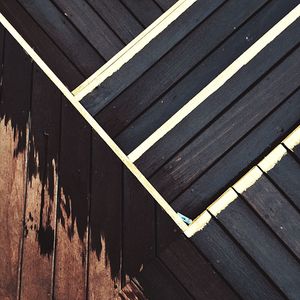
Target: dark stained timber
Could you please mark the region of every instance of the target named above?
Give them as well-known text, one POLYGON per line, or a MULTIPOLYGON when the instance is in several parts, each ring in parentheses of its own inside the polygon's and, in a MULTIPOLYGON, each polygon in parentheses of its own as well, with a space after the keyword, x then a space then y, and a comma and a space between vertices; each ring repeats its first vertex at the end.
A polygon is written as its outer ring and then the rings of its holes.
POLYGON ((267 178, 261 177, 252 187, 245 191, 242 195, 249 204, 265 221, 277 235, 298 258, 300 258, 300 218, 299 211, 295 209, 287 199, 269 182, 267 178))
MULTIPOLYGON (((286 249, 284 245, 276 236, 263 222, 241 199, 237 198, 234 202, 230 204, 227 208, 218 215, 217 218, 243 248, 256 262, 289 299, 297 299, 300 292, 300 275, 300 265, 293 255, 286 249)), ((260 193, 254 197, 260 197, 262 193, 260 193)))
POLYGON ((211 220, 207 226, 201 231, 195 234, 192 238, 192 240, 197 248, 209 259, 212 264, 218 271, 231 285, 238 293, 242 299, 256 300, 265 299, 285 299, 277 289, 263 273, 260 269, 246 254, 230 236, 219 226, 215 220, 211 220))

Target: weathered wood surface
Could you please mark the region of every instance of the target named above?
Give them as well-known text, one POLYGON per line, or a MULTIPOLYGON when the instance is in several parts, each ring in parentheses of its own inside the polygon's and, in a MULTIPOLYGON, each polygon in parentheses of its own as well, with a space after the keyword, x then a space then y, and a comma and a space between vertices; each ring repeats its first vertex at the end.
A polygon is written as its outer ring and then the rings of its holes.
POLYGON ((57 89, 37 66, 33 66, 31 106, 28 163, 28 172, 26 202, 24 221, 24 237, 22 259, 21 299, 31 299, 39 297, 43 299, 50 299, 52 294, 52 278, 53 252, 55 236, 58 189, 58 156, 57 149, 59 144, 60 128, 60 115, 61 97, 60 93, 57 89))
POLYGON ((0 193, 1 197, 0 206, 1 231, 0 238, 0 298, 5 299, 17 299, 20 289, 20 268, 22 261, 23 235, 25 236, 27 232, 23 231, 23 219, 26 190, 28 139, 29 121, 28 111, 30 102, 32 66, 30 60, 11 36, 1 30, 1 49, 3 61, 1 65, 1 77, 0 122, 0 193))

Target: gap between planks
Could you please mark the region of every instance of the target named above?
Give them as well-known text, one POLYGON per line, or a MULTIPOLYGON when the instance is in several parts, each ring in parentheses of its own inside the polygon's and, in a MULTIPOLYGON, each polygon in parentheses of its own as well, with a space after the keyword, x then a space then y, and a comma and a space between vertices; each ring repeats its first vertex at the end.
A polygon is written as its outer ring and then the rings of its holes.
POLYGON ((74 107, 104 141, 125 165, 132 173, 150 194, 165 211, 178 226, 184 232, 188 227, 177 214, 168 203, 160 194, 135 165, 131 162, 127 156, 104 130, 75 97, 72 93, 62 82, 34 50, 0 12, 0 22, 19 44, 24 50, 41 69, 56 86, 71 103, 74 107))
POLYGON ((300 144, 300 126, 299 126, 289 135, 264 158, 235 183, 230 187, 218 198, 210 205, 206 209, 206 210, 197 217, 196 217, 192 223, 184 233, 189 238, 198 232, 204 229, 205 227, 210 221, 213 215, 215 217, 228 207, 228 206, 238 198, 238 194, 242 194, 244 192, 249 188, 254 185, 257 180, 265 173, 267 173, 276 166, 279 161, 287 154, 286 147, 292 152, 296 146, 300 144))
POLYGON ((186 117, 203 102, 210 96, 220 88, 244 66, 247 64, 290 25, 297 20, 300 15, 300 3, 275 25, 241 55, 196 95, 155 131, 138 146, 128 155, 129 159, 134 162, 138 159, 156 143, 162 138, 186 117))

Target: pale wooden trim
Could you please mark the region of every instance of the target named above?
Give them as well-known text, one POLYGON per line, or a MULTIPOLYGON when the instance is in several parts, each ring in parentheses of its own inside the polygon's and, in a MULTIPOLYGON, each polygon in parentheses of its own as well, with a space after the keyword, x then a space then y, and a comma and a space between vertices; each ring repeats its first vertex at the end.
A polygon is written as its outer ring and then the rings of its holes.
POLYGON ((293 151, 293 150, 296 146, 300 144, 300 126, 298 126, 283 142, 283 143, 289 150, 293 151))
POLYGON ((125 64, 146 46, 152 40, 157 36, 165 29, 184 12, 194 3, 198 0, 179 0, 170 8, 148 27, 112 58, 72 92, 75 96, 76 100, 80 101, 83 98, 89 93, 91 92, 98 86, 106 79, 116 72, 125 64))
POLYGON ((131 161, 134 162, 139 158, 157 142, 170 131, 186 117, 204 101, 221 87, 245 65, 248 63, 261 51, 298 18, 300 15, 300 3, 258 40, 213 80, 194 97, 180 109, 160 127, 138 146, 128 156, 131 161))
POLYGON ((0 12, 0 22, 15 39, 33 60, 42 70, 72 104, 82 116, 95 131, 106 143, 111 149, 132 173, 150 194, 165 211, 183 232, 187 229, 187 225, 182 220, 176 213, 168 203, 138 169, 128 158, 126 155, 115 143, 103 129, 74 96, 47 65, 35 51, 22 37, 2 14, 0 12))

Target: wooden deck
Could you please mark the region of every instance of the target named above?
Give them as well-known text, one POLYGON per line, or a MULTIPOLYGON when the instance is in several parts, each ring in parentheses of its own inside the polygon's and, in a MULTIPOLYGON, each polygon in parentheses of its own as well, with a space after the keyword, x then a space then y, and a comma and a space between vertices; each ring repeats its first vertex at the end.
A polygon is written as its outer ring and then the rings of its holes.
POLYGON ((214 1, 191 1, 169 25, 145 44, 139 51, 103 80, 90 92, 88 88, 93 73, 102 68, 142 34, 146 28, 174 4, 173 0, 134 1, 129 0, 45 1, 2 0, 0 4, 0 11, 74 95, 128 157, 128 164, 135 165, 158 192, 152 194, 131 173, 51 81, 4 28, 0 29, 1 88, 0 111, 0 217, 1 221, 0 298, 17 299, 76 299, 144 299, 297 299, 299 292, 299 210, 300 148, 296 144, 292 147, 281 141, 300 124, 299 81, 299 19, 292 22, 245 65, 174 127, 138 156, 134 151, 221 73, 267 33, 300 3, 296 0, 214 1), (174 210, 197 222, 197 218, 203 211, 208 223, 187 238, 156 201, 161 196, 174 210), (266 170, 260 161, 280 142, 285 153, 272 168, 266 170), (246 190, 239 190, 238 179, 254 166, 262 173, 246 190), (216 200, 228 188, 238 194, 222 211, 213 210, 216 200), (79 87, 87 79, 85 86, 79 87))

